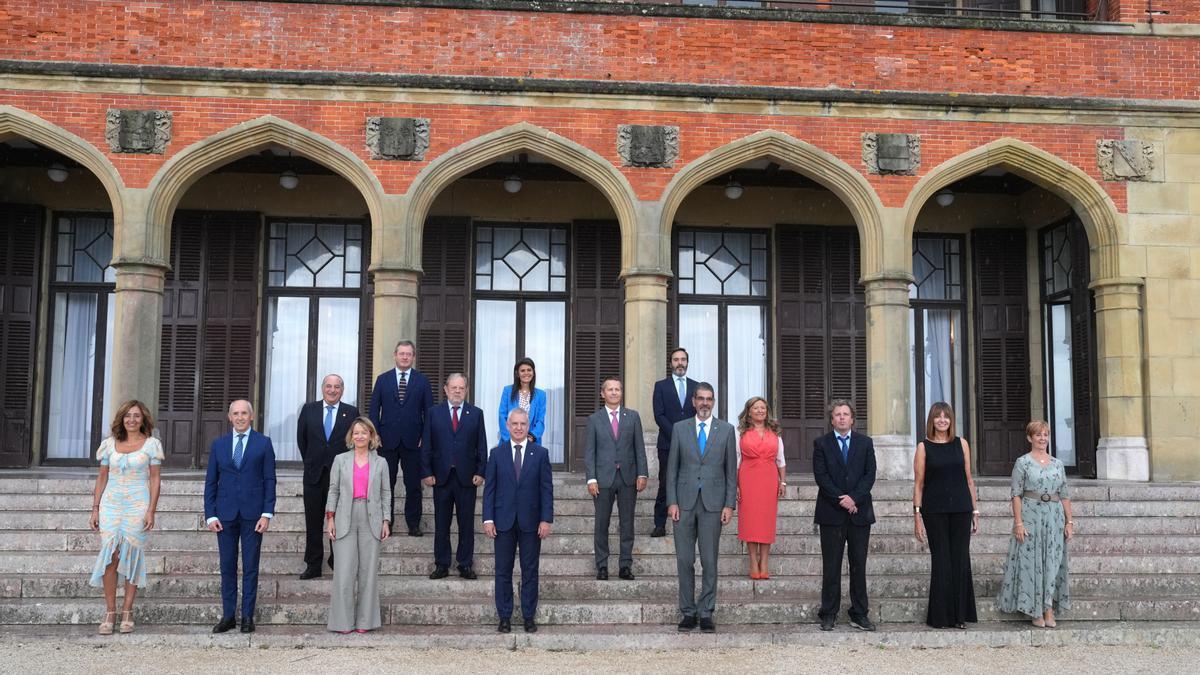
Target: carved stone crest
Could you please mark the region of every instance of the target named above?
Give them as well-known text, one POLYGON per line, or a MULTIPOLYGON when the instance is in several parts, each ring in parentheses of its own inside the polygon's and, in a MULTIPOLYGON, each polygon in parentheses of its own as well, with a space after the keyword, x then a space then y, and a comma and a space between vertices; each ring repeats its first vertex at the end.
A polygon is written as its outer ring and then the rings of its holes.
POLYGON ((422 161, 429 146, 429 118, 368 117, 366 128, 366 142, 373 159, 422 161))
POLYGON ((118 153, 138 153, 163 154, 171 137, 172 123, 172 112, 162 110, 134 110, 111 109, 107 110, 105 137, 111 151, 118 153))
POLYGON ((1156 151, 1154 143, 1138 140, 1123 140, 1097 139, 1096 144, 1098 165, 1103 179, 1111 181, 1123 180, 1128 181, 1150 181, 1154 179, 1156 151))
POLYGON ((920 136, 913 134, 881 133, 862 133, 862 155, 864 163, 870 174, 915 175, 920 166, 920 136))
POLYGON ((618 125, 617 148, 625 166, 667 168, 672 167, 679 154, 679 128, 674 126, 618 125))

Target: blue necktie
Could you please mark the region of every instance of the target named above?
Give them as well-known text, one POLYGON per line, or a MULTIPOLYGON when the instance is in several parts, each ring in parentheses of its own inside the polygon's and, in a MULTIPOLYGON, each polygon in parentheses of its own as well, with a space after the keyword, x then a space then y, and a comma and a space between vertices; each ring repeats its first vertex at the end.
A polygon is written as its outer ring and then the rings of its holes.
POLYGON ((698 444, 701 457, 703 457, 705 453, 707 440, 707 435, 705 429, 705 422, 700 422, 699 425, 698 444))
POLYGON ((848 436, 838 436, 841 447, 841 451, 843 458, 844 463, 848 465, 848 436))
POLYGON ((686 392, 684 381, 682 378, 676 378, 676 381, 678 396, 681 408, 685 406, 686 404, 685 400, 686 392))
POLYGON ((330 405, 326 405, 326 414, 324 420, 324 427, 325 437, 327 441, 330 439, 333 428, 333 418, 334 406, 330 405))
POLYGON ((244 434, 238 434, 238 440, 233 453, 233 461, 236 467, 240 469, 242 463, 244 451, 244 434))

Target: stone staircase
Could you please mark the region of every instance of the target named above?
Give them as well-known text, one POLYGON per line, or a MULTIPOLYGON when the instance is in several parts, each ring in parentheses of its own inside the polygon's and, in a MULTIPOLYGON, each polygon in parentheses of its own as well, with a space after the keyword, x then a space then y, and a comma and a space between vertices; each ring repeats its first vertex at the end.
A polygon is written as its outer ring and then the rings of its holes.
MULTIPOLYGON (((1073 610, 1062 618, 1082 622, 1200 622, 1200 485, 1132 484, 1076 480, 1071 485, 1078 534, 1070 546, 1073 610)), ((86 585, 99 537, 86 528, 94 473, 77 470, 4 472, 0 483, 0 624, 41 626, 98 623, 102 613, 101 592, 86 585)), ((650 539, 653 482, 637 508, 634 581, 617 580, 614 555, 609 582, 594 580, 591 538, 592 506, 579 475, 556 474, 556 519, 553 535, 542 545, 540 623, 605 633, 664 628, 678 620, 672 538, 650 539)), ((732 524, 722 535, 717 617, 719 625, 747 631, 813 624, 819 602, 820 550, 811 522, 813 488, 804 476, 796 476, 780 508, 779 537, 771 555, 771 580, 750 581, 745 556, 732 524)), ((150 536, 150 583, 139 596, 136 613, 140 627, 198 632, 221 618, 215 535, 202 530, 202 478, 193 472, 165 474, 155 533, 150 536)), ((431 582, 432 538, 394 537, 383 546, 380 585, 385 623, 402 632, 427 626, 478 631, 494 623, 492 546, 480 532, 476 533, 478 581, 449 578, 431 582)), ((872 618, 884 628, 923 622, 928 580, 928 552, 912 538, 911 483, 882 481, 874 489, 878 521, 873 531, 868 573, 872 618)), ((303 528, 300 476, 289 473, 280 476, 276 514, 262 556, 257 623, 263 629, 284 624, 316 632, 325 624, 331 573, 318 580, 300 581, 303 528)), ((1023 618, 999 613, 994 606, 1010 529, 1007 479, 980 479, 981 533, 971 543, 980 621, 995 629, 1023 618)), ((432 505, 426 500, 425 530, 432 531, 432 505)), ((612 551, 618 550, 613 520, 612 551)))

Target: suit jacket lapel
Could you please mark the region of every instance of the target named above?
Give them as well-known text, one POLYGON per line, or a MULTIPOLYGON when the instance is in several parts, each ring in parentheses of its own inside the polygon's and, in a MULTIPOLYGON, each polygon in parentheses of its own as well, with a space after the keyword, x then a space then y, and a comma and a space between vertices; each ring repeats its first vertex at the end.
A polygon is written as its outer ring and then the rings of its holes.
MULTIPOLYGON (((831 431, 828 437, 830 442, 827 446, 827 450, 831 450, 832 454, 836 457, 835 461, 843 467, 846 467, 846 462, 842 456, 841 448, 836 431, 831 431)), ((854 437, 852 433, 850 445, 852 449, 854 437)))

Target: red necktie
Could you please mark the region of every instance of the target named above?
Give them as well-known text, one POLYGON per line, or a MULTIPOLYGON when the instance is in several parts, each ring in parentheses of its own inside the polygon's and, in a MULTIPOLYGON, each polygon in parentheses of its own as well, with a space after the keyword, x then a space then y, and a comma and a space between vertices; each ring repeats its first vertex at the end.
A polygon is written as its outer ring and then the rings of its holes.
POLYGON ((459 406, 454 406, 452 409, 452 430, 456 433, 459 423, 459 416, 458 414, 459 406))

